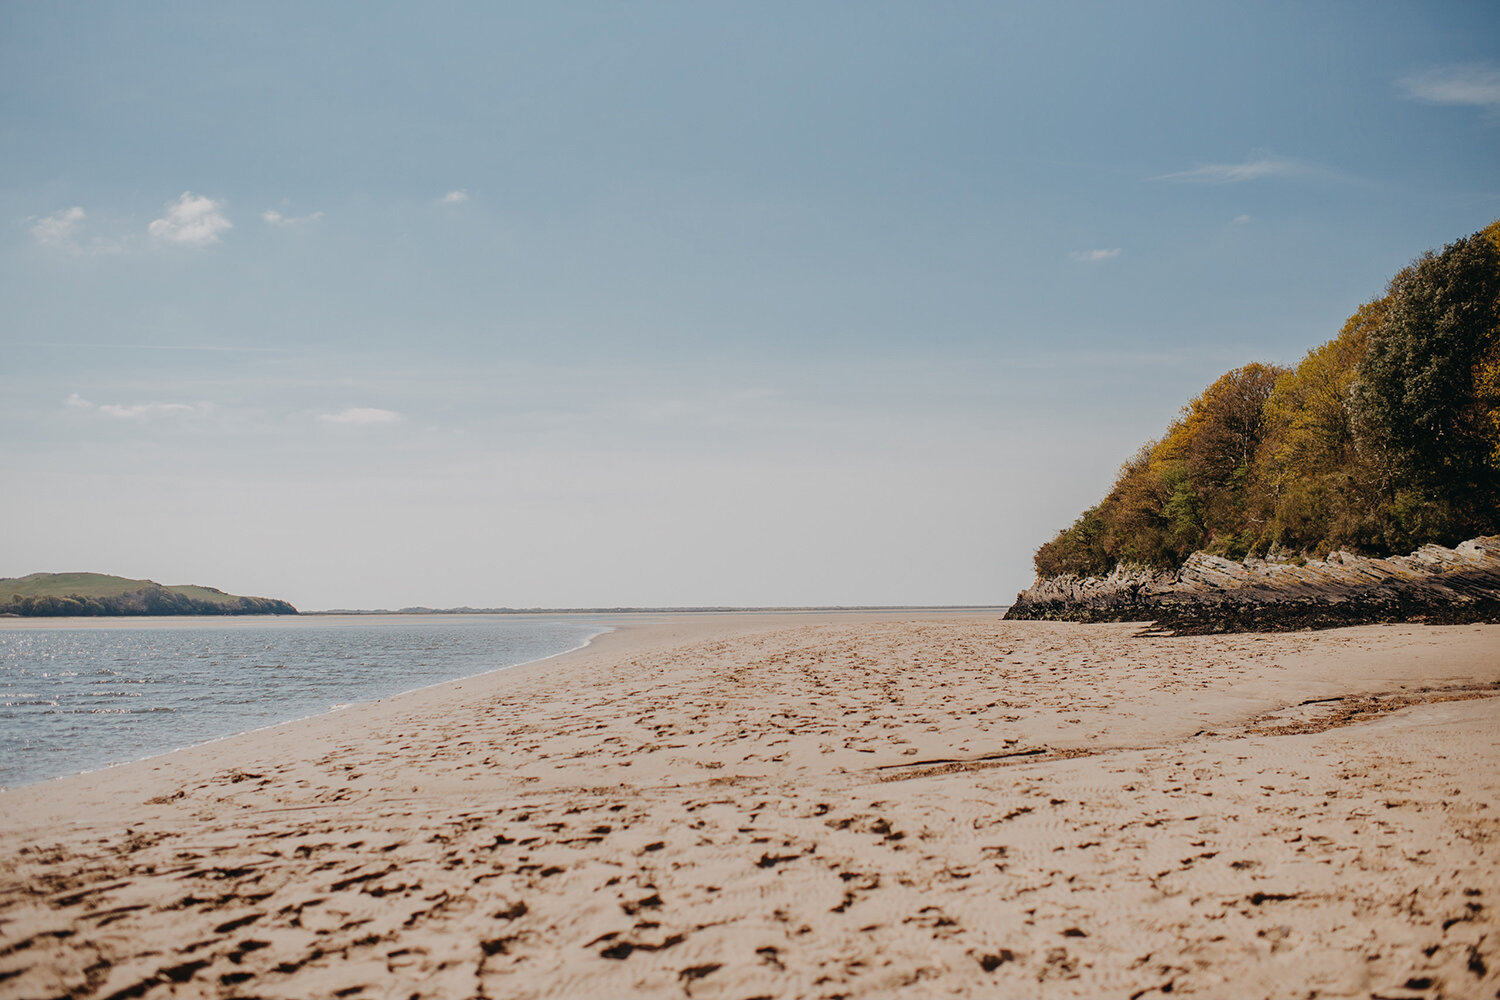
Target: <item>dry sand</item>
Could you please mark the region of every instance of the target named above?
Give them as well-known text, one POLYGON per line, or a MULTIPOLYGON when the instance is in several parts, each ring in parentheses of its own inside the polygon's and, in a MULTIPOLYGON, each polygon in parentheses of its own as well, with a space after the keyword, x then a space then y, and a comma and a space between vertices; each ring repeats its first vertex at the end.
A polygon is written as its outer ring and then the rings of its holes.
POLYGON ((1137 626, 1004 623, 991 614, 676 616, 609 634, 576 653, 84 776, 0 794, 0 995, 35 997, 815 997, 962 996, 1495 997, 1500 976, 1500 627, 1369 627, 1317 633, 1178 638, 1139 636, 1137 626))

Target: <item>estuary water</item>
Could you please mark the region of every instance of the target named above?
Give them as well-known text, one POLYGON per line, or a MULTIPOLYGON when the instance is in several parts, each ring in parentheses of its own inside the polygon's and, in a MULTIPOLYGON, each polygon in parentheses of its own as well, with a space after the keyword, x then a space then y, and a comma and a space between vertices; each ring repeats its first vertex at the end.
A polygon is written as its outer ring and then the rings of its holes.
POLYGON ((600 618, 499 615, 393 615, 280 618, 58 619, 55 625, 32 619, 20 626, 0 620, 0 787, 15 787, 149 756, 238 733, 546 657, 577 648, 610 627, 600 618))

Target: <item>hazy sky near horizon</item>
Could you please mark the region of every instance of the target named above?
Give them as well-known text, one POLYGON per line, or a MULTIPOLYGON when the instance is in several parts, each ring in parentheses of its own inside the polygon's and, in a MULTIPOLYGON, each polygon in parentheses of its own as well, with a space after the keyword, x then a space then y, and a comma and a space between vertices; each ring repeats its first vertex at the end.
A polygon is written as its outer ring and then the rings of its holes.
POLYGON ((1119 465, 1219 373, 1248 361, 1295 362, 1414 257, 1500 218, 1500 7, 1492 3, 789 4, 39 4, 0 2, 0 521, 0 576, 86 569, 286 598, 302 607, 898 604, 1006 603, 1030 581, 1032 550, 1106 492, 1119 465))

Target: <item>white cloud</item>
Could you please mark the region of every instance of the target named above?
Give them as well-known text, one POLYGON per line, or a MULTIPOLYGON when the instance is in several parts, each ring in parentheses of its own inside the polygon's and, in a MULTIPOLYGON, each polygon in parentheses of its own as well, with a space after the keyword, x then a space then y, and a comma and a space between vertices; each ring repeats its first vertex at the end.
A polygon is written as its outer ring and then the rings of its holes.
POLYGON ((1500 111, 1500 69, 1488 64, 1468 64, 1437 69, 1404 77, 1397 81, 1397 85, 1406 97, 1434 104, 1474 106, 1500 111))
POLYGON ((1236 183, 1270 177, 1282 177, 1316 172, 1295 160, 1270 156, 1265 156, 1240 163, 1207 164, 1192 169, 1164 174, 1152 179, 1215 184, 1236 183))
POLYGON ((318 419, 323 422, 347 425, 381 425, 398 423, 403 419, 402 415, 392 410, 367 407, 350 407, 336 413, 319 414, 318 419))
POLYGON ((298 217, 285 215, 273 209, 262 212, 262 218, 266 223, 275 227, 289 227, 319 221, 323 216, 323 211, 316 211, 308 215, 298 217))
POLYGON ((38 221, 29 229, 37 243, 44 246, 64 248, 79 252, 73 240, 79 225, 87 215, 80 206, 73 206, 50 215, 38 221))
POLYGON ((116 420, 138 420, 171 415, 206 414, 212 410, 212 404, 206 403, 190 404, 153 401, 139 404, 96 404, 84 399, 76 393, 71 393, 64 402, 70 408, 80 409, 116 420))
POLYGON ((166 415, 198 412, 200 408, 190 404, 154 402, 130 405, 110 404, 99 404, 98 413, 116 419, 135 419, 166 415))
POLYGON ((439 203, 445 205, 456 205, 461 204, 467 201, 469 197, 468 192, 464 189, 455 189, 449 191, 439 199, 439 203))
POLYGON ((83 225, 88 218, 86 213, 80 206, 74 206, 37 220, 30 227, 29 231, 38 245, 65 251, 75 256, 86 254, 96 255, 125 253, 127 249, 127 243, 119 238, 95 236, 85 241, 81 241, 83 225))
POLYGON ((221 232, 232 228, 232 224, 222 213, 223 203, 185 191, 176 202, 167 203, 165 216, 151 222, 147 230, 151 237, 162 242, 202 247, 217 243, 221 232))
POLYGON ((1248 214, 1240 214, 1231 220, 1231 225, 1244 225, 1248 224, 1252 221, 1252 217, 1248 214))
POLYGON ((1096 249, 1084 251, 1073 251, 1068 256, 1073 260, 1079 262, 1091 262, 1109 260, 1116 258, 1121 254, 1121 248, 1113 248, 1109 249, 1096 249))

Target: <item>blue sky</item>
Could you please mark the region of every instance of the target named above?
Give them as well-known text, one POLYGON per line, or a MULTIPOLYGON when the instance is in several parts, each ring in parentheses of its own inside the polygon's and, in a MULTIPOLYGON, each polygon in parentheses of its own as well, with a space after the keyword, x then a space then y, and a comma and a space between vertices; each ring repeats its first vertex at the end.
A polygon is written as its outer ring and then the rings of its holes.
POLYGON ((1491 4, 472 4, 30 4, 0 3, 0 451, 8 485, 0 494, 0 576, 86 568, 286 597, 301 606, 999 603, 1029 582, 1032 550, 1106 490, 1119 464, 1224 369, 1251 361, 1296 362, 1413 257, 1500 218, 1500 9, 1491 4))

